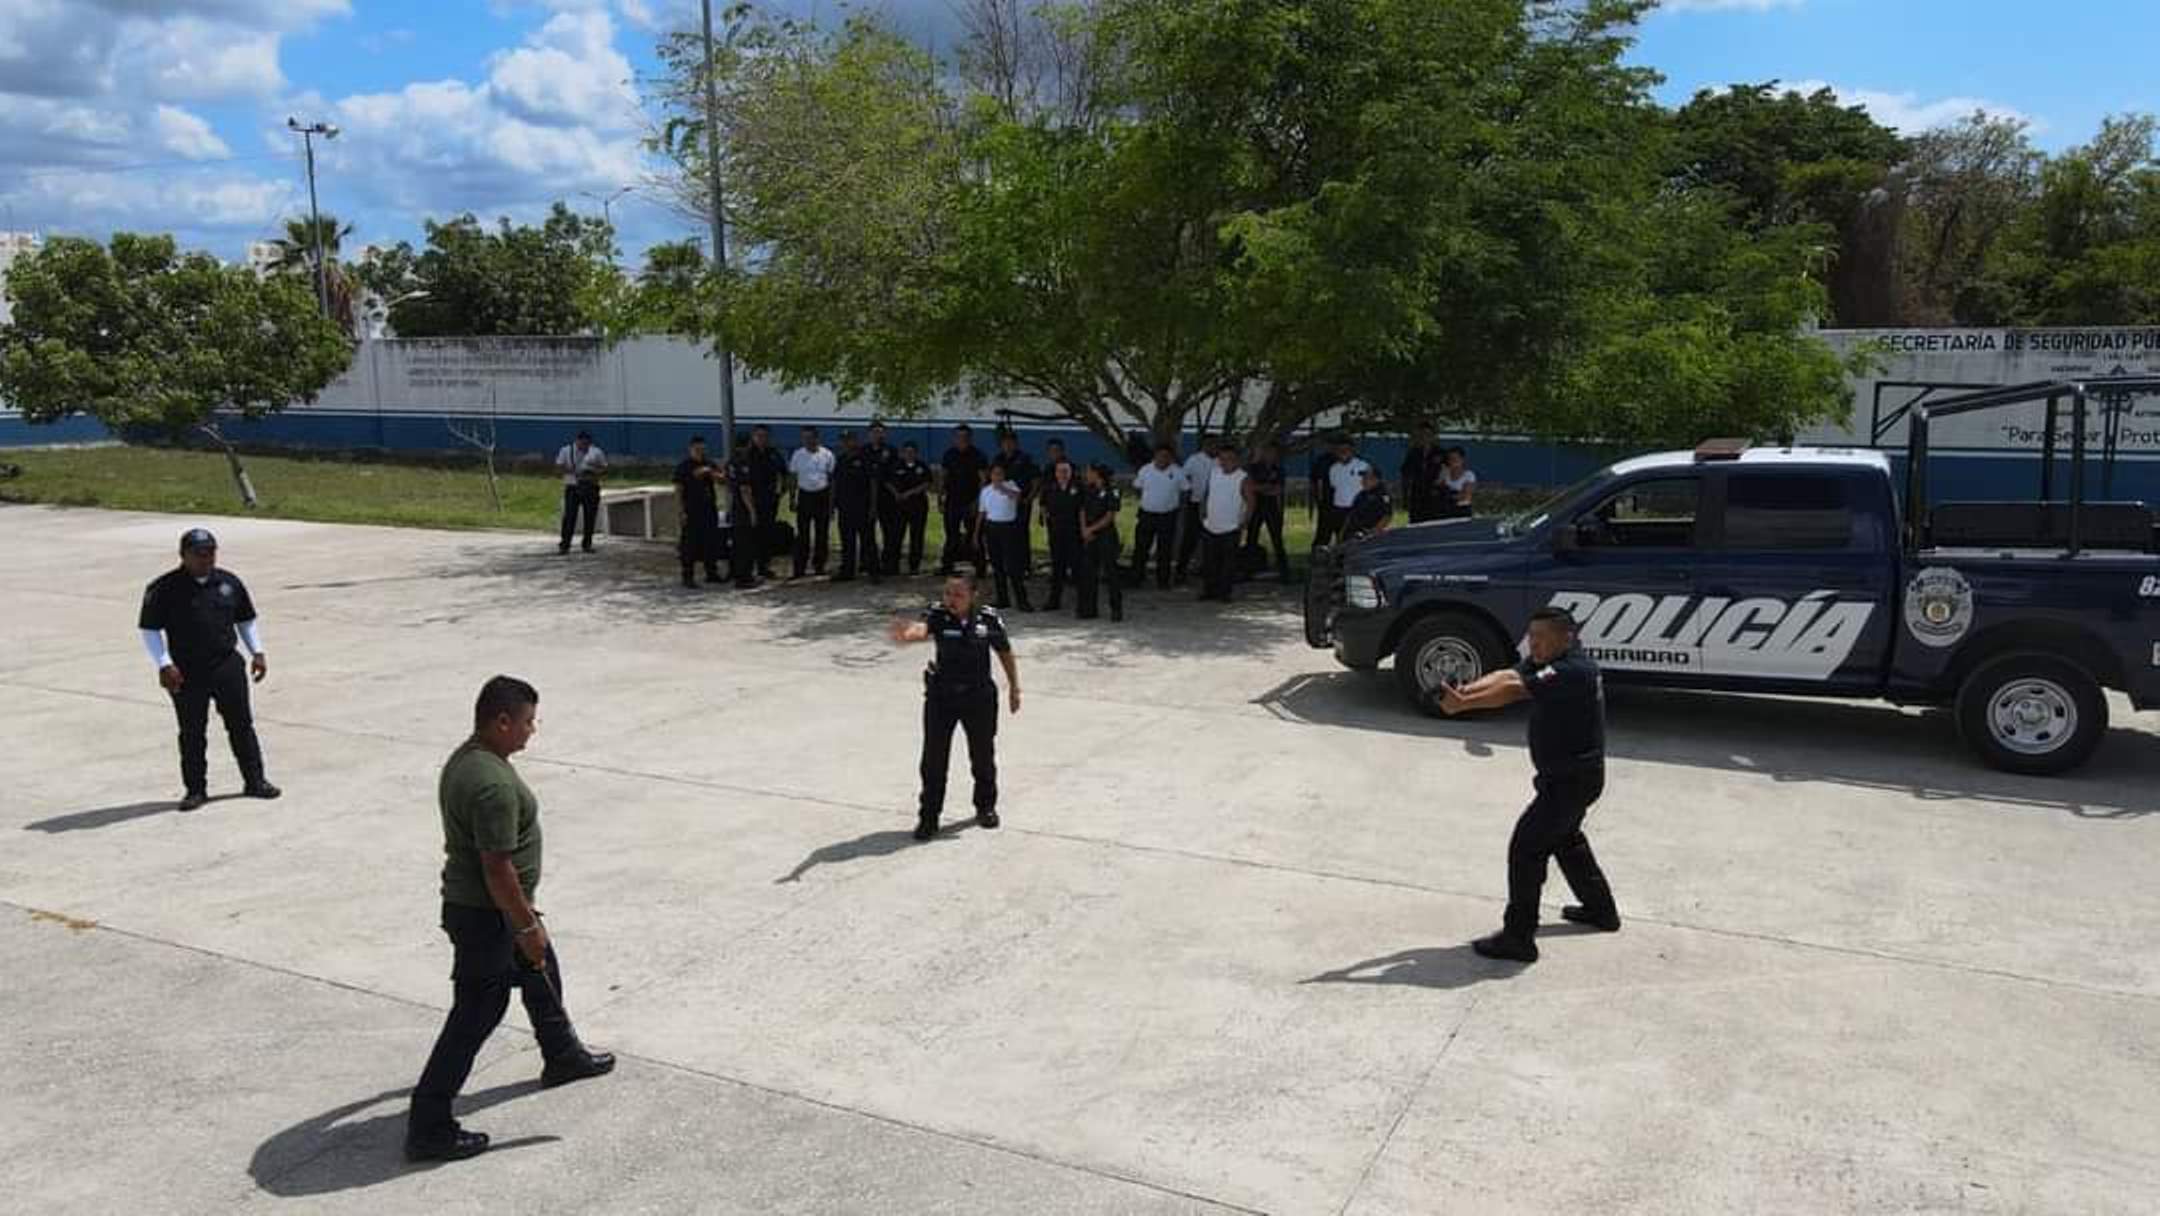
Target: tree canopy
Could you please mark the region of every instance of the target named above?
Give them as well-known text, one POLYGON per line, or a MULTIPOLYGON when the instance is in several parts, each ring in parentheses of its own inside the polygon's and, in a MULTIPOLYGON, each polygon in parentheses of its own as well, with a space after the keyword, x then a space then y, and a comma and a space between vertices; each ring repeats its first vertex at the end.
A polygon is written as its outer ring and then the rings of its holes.
POLYGON ((108 246, 77 238, 56 238, 11 266, 6 287, 13 301, 13 320, 0 328, 0 396, 37 424, 83 412, 117 429, 154 425, 176 433, 210 424, 222 411, 255 418, 312 398, 347 367, 352 351, 337 323, 322 314, 312 283, 294 275, 257 275, 247 268, 226 266, 204 253, 180 254, 171 237, 118 233, 108 246))
POLYGON ((514 224, 505 216, 491 230, 469 212, 445 222, 426 221, 424 248, 416 252, 408 241, 380 251, 357 267, 358 278, 387 306, 389 324, 403 337, 558 336, 594 333, 600 326, 615 277, 613 227, 601 219, 577 214, 558 201, 540 225, 514 224))

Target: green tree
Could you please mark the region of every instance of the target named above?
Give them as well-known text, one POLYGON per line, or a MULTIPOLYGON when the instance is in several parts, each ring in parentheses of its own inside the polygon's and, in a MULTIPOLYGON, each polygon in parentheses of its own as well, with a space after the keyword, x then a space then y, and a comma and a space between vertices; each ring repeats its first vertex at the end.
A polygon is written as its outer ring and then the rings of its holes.
POLYGON ((306 217, 288 218, 284 223, 284 233, 270 242, 278 252, 266 269, 270 273, 304 276, 312 291, 316 274, 316 237, 319 230, 324 264, 323 281, 327 291, 330 312, 349 338, 356 336, 358 284, 347 265, 339 259, 343 241, 353 233, 354 226, 326 213, 319 216, 319 222, 306 217))
POLYGON ((599 328, 606 281, 613 277, 614 231, 605 220, 578 215, 558 201, 541 225, 515 225, 504 216, 491 231, 469 212, 446 222, 427 221, 425 247, 417 252, 406 241, 380 251, 357 269, 363 285, 389 304, 389 322, 400 335, 414 337, 485 336, 562 336, 594 333, 599 328))
POLYGON ((116 431, 157 427, 177 436, 197 430, 225 448, 244 500, 254 501, 237 458, 218 426, 220 416, 260 417, 313 397, 348 366, 352 349, 334 322, 323 316, 311 287, 292 275, 257 276, 246 268, 225 266, 205 253, 179 254, 171 237, 119 233, 105 246, 78 238, 57 238, 11 267, 7 284, 14 316, 0 331, 0 394, 32 423, 49 423, 74 414, 89 414, 116 431))
POLYGON ((1956 123, 1923 133, 1910 141, 1910 156, 1897 175, 1904 193, 1904 230, 1898 270, 1906 286, 1905 320, 1912 324, 2002 325, 2013 307, 2013 290, 1997 278, 1998 252, 2036 200, 2044 157, 2029 142, 2026 122, 1977 112, 1956 123))
POLYGON ((2156 120, 2148 114, 2107 119, 2092 142, 2055 157, 2041 171, 2037 199, 2026 210, 2002 260, 2002 273, 2014 298, 2012 312, 2019 323, 2037 325, 2160 324, 2160 163, 2154 159, 2156 120))

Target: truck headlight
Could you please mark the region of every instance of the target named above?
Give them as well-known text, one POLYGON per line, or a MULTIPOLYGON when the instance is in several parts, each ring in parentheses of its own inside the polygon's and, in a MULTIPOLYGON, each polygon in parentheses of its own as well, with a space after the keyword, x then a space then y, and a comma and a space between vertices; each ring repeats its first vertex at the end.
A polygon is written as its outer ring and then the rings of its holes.
POLYGON ((1344 601, 1347 606, 1362 609, 1373 609, 1382 606, 1382 593, 1377 579, 1370 575, 1354 574, 1344 577, 1344 601))

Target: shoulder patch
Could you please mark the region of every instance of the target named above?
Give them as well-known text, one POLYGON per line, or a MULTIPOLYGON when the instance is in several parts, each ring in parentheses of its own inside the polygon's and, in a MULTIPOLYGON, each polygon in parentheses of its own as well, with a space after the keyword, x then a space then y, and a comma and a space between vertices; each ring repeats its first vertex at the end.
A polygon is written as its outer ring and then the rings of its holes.
POLYGON ((1554 666, 1547 665, 1540 668, 1535 674, 1535 678, 1542 682, 1547 682, 1556 679, 1558 674, 1554 666))

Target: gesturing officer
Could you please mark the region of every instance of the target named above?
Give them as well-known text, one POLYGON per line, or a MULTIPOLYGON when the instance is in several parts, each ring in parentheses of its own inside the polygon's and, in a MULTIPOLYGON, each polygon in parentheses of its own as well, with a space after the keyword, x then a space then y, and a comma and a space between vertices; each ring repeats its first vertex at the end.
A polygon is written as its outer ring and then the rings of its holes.
POLYGON ((1516 824, 1508 849, 1509 899, 1501 932, 1473 942, 1474 951, 1488 958, 1533 962, 1539 957, 1535 937, 1548 856, 1555 860, 1580 903, 1562 907, 1563 919, 1615 932, 1621 924, 1612 893, 1581 827, 1591 805, 1601 796, 1605 781, 1603 696, 1599 668, 1576 644, 1577 624, 1567 611, 1547 607, 1533 613, 1528 633, 1530 657, 1517 667, 1493 672, 1463 688, 1445 687, 1441 706, 1450 715, 1531 700, 1528 741, 1536 773, 1534 799, 1516 824))
POLYGON ((268 672, 257 623, 257 612, 245 587, 237 577, 216 567, 217 544, 210 531, 195 527, 180 538, 180 565, 147 585, 137 623, 163 688, 170 694, 179 723, 179 743, 184 792, 177 809, 190 812, 207 803, 207 718, 212 701, 218 709, 248 797, 276 799, 281 791, 266 780, 260 746, 253 728, 248 689, 248 674, 259 683, 268 672), (244 669, 236 649, 236 634, 253 658, 244 669))
POLYGON ((981 828, 998 828, 995 740, 998 713, 997 688, 991 677, 989 656, 994 651, 1005 673, 1009 709, 1016 715, 1021 709, 1021 693, 1016 663, 1003 622, 995 610, 976 606, 974 581, 963 576, 947 577, 940 604, 932 606, 916 621, 894 620, 888 634, 897 643, 936 642, 936 657, 925 672, 924 736, 920 767, 922 785, 915 839, 926 842, 935 836, 943 806, 952 733, 957 723, 965 732, 974 784, 973 799, 981 828))
POLYGON ((405 1149, 408 1160, 454 1160, 474 1156, 488 1148, 487 1136, 462 1130, 451 1114, 454 1099, 468 1078, 477 1055, 506 1012, 511 987, 518 987, 544 1062, 540 1083, 544 1088, 602 1075, 614 1068, 614 1056, 586 1049, 563 1007, 561 971, 546 928, 531 903, 542 870, 542 837, 537 799, 512 766, 509 758, 526 747, 537 729, 537 692, 529 683, 501 674, 485 682, 475 702, 474 733, 452 753, 439 774, 438 799, 444 842, 441 925, 453 945, 453 1003, 410 1100, 405 1149))

